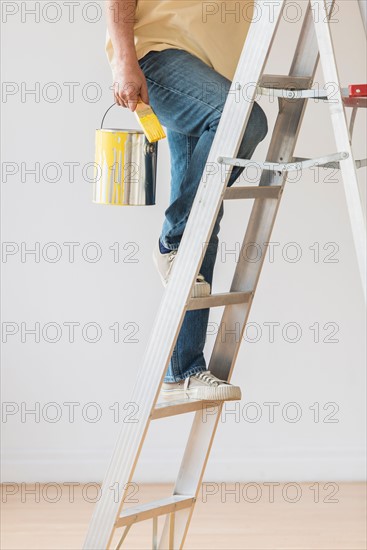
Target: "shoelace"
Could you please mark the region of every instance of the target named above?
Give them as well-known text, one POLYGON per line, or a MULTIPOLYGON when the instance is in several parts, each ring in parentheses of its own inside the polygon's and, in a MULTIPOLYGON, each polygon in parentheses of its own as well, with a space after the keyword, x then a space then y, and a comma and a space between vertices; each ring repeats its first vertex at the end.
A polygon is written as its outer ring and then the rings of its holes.
POLYGON ((185 391, 189 386, 191 378, 195 378, 202 381, 206 382, 210 385, 215 386, 217 387, 220 383, 224 383, 223 382, 217 378, 209 371, 205 371, 200 373, 195 374, 190 377, 186 378, 184 383, 184 387, 185 391))
POLYGON ((203 372, 195 374, 195 378, 196 378, 205 382, 206 382, 211 385, 218 386, 220 382, 220 380, 213 375, 210 371, 203 371, 203 372))

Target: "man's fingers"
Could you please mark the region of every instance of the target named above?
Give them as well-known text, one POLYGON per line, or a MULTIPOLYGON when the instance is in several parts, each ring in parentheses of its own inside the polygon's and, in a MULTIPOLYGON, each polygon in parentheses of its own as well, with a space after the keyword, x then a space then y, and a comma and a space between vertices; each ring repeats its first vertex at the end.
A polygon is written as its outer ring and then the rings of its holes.
POLYGON ((128 107, 131 111, 135 111, 137 105, 138 99, 136 96, 135 98, 131 98, 127 100, 127 103, 128 107))
POLYGON ((120 96, 119 91, 119 86, 118 82, 115 82, 114 85, 114 95, 115 101, 118 105, 123 106, 124 106, 124 104, 123 100, 120 96))
POLYGON ((118 105, 122 107, 126 107, 126 105, 124 101, 117 95, 115 93, 114 98, 115 96, 115 101, 118 105))
POLYGON ((116 101, 118 105, 122 107, 126 107, 126 104, 119 98, 117 98, 116 101))
POLYGON ((123 106, 121 99, 119 98, 117 94, 114 94, 115 101, 119 106, 123 106))
POLYGON ((120 81, 115 81, 114 86, 114 93, 115 101, 121 106, 129 108, 131 111, 135 111, 138 102, 140 98, 146 103, 149 104, 149 99, 147 86, 146 82, 141 84, 141 86, 135 84, 129 83, 126 85, 122 86, 120 81))

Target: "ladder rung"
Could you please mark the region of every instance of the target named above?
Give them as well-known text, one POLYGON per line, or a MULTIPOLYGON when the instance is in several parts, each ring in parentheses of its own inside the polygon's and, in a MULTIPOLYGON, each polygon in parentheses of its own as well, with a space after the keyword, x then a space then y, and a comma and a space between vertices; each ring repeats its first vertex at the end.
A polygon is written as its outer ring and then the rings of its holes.
POLYGON ((195 310, 221 306, 231 305, 235 304, 244 303, 248 302, 251 298, 254 292, 229 292, 227 293, 220 293, 211 295, 204 297, 190 298, 185 309, 190 310, 195 310))
POLYGON ((296 76, 278 75, 266 74, 261 77, 259 84, 260 87, 263 88, 282 89, 287 87, 300 90, 301 89, 306 89, 310 86, 312 82, 312 76, 306 77, 296 76))
POLYGON ((227 187, 223 198, 226 200, 239 199, 245 199, 268 198, 273 198, 277 199, 282 191, 282 186, 277 186, 239 186, 227 187))
POLYGON ((310 88, 312 84, 312 77, 299 77, 283 75, 263 75, 257 87, 257 92, 262 95, 270 96, 286 99, 327 99, 327 90, 314 90, 310 88))
POLYGON ((183 399, 185 400, 168 401, 158 402, 152 412, 151 419, 154 420, 192 412, 204 409, 208 407, 212 407, 216 402, 211 401, 207 401, 196 399, 183 399))
POLYGON ((151 502, 124 510, 121 515, 117 520, 115 526, 116 527, 128 526, 138 522, 150 519, 186 508, 190 508, 195 502, 195 497, 178 495, 176 495, 163 499, 151 502))

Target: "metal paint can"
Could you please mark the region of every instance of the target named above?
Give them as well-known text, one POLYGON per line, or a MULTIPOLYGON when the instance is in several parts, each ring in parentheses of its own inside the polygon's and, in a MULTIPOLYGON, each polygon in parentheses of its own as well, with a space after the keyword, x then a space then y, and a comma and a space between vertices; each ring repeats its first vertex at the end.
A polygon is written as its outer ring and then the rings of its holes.
POLYGON ((96 129, 95 144, 95 167, 93 191, 93 202, 99 204, 129 206, 138 206, 155 205, 158 142, 149 143, 142 131, 124 129, 102 128, 104 117, 100 129, 96 129))

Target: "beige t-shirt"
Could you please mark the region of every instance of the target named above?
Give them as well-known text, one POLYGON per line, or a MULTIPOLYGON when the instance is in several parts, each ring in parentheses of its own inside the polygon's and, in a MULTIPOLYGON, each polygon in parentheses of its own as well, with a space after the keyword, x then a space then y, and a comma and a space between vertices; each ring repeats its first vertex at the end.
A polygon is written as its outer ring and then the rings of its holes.
MULTIPOLYGON (((228 79, 232 80, 247 35, 254 11, 254 0, 217 1, 185 0, 137 0, 134 28, 135 44, 138 60, 151 50, 163 50, 169 48, 183 49, 196 56, 228 79)), ((113 71, 115 61, 113 47, 107 30, 106 45, 106 52, 113 71)))

